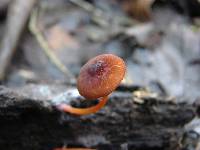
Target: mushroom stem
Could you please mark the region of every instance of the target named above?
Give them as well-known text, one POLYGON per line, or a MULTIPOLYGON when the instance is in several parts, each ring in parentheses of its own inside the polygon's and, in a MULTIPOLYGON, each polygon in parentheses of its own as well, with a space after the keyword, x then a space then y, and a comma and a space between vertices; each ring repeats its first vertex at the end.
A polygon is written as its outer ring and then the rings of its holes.
POLYGON ((100 97, 99 103, 97 105, 89 107, 90 108, 75 108, 69 105, 65 104, 61 104, 59 107, 59 109, 65 112, 66 112, 77 115, 86 115, 94 113, 98 111, 105 105, 108 100, 108 96, 106 96, 101 98, 100 97))

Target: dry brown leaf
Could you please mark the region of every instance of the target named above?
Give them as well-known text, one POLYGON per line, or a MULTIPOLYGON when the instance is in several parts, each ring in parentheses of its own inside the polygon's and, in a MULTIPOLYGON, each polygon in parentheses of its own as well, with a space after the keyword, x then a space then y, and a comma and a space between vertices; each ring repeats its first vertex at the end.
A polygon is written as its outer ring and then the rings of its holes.
POLYGON ((66 31, 61 27, 57 25, 56 25, 52 27, 48 30, 48 34, 47 41, 50 47, 55 50, 59 50, 65 48, 65 47, 74 49, 78 49, 79 48, 79 44, 76 40, 71 34, 70 36, 70 33, 66 31))
POLYGON ((142 21, 146 21, 150 19, 151 17, 151 7, 154 1, 155 0, 125 0, 123 3, 123 7, 126 12, 127 12, 132 16, 137 19, 142 21))

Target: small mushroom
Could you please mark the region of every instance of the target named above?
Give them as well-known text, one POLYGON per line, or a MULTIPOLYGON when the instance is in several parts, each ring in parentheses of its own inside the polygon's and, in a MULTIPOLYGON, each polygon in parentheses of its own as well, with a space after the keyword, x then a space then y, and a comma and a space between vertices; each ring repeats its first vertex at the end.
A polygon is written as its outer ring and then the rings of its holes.
POLYGON ((80 72, 78 79, 77 85, 79 93, 84 97, 89 100, 95 99, 99 98, 99 102, 97 105, 89 107, 90 108, 75 108, 69 105, 63 104, 61 104, 59 108, 64 111, 70 113, 78 115, 85 115, 97 112, 99 110, 105 105, 108 99, 108 95, 114 91, 120 83, 122 79, 123 79, 125 74, 126 68, 124 61, 119 57, 112 54, 103 54, 98 56, 97 56, 88 61, 81 69, 80 72))

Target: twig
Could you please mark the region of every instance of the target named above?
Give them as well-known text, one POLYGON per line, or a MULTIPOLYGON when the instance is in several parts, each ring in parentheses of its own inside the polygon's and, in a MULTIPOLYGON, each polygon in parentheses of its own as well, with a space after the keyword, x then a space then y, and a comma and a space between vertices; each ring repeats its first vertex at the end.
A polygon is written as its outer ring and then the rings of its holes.
POLYGON ((39 30, 37 26, 38 9, 36 9, 32 12, 31 17, 29 24, 29 28, 32 33, 33 33, 37 40, 40 45, 45 53, 53 64, 55 64, 57 68, 63 72, 70 80, 75 80, 75 78, 71 72, 70 72, 66 66, 62 64, 62 63, 55 55, 50 48, 48 44, 42 34, 39 30))
MULTIPOLYGON (((76 5, 90 13, 93 14, 92 20, 97 24, 102 27, 108 30, 108 38, 111 38, 122 33, 128 34, 127 33, 127 32, 130 28, 131 29, 135 27, 122 27, 119 25, 115 23, 118 17, 113 15, 111 16, 107 14, 100 9, 95 7, 91 4, 85 1, 81 0, 69 0, 72 4, 76 5), (113 29, 117 29, 116 31, 114 30, 113 32, 113 29), (110 21, 113 20, 112 22, 110 21)), ((139 23, 138 22, 133 20, 134 19, 129 19, 127 16, 126 21, 134 25, 134 26, 139 23)), ((106 42, 106 39, 105 40, 106 42)))
POLYGON ((102 10, 95 7, 89 3, 85 1, 81 0, 68 0, 72 3, 78 6, 91 13, 91 15, 92 13, 94 17, 92 18, 94 22, 103 27, 108 27, 110 25, 108 21, 108 15, 105 14, 102 10), (107 19, 105 19, 106 17, 107 19))
POLYGON ((6 30, 1 44, 0 59, 0 80, 3 80, 5 77, 6 71, 14 54, 23 30, 25 26, 27 20, 32 9, 34 5, 34 3, 38 0, 28 0, 30 1, 24 0, 16 0, 12 2, 8 10, 8 15, 6 25, 6 30))
POLYGON ((69 0, 70 2, 88 11, 89 12, 94 12, 95 15, 100 16, 104 15, 102 11, 101 10, 94 7, 94 6, 87 2, 82 0, 69 0))

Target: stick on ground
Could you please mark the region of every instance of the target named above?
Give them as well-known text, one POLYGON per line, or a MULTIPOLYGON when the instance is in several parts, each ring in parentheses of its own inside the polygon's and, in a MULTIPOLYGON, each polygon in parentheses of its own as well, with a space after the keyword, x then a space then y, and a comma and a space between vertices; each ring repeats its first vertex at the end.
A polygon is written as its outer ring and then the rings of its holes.
POLYGON ((2 80, 5 78, 7 69, 16 50, 17 45, 22 33, 30 13, 34 5, 37 0, 15 0, 14 2, 13 0, 9 7, 8 12, 7 20, 6 24, 6 28, 3 39, 1 44, 0 53, 0 80, 2 80))
POLYGON ((70 80, 75 81, 75 77, 74 76, 66 66, 58 59, 52 51, 47 42, 45 39, 37 26, 38 9, 36 9, 32 12, 31 17, 29 24, 29 28, 30 30, 36 38, 42 49, 47 56, 50 60, 58 69, 64 73, 69 80, 70 82, 70 80))

